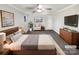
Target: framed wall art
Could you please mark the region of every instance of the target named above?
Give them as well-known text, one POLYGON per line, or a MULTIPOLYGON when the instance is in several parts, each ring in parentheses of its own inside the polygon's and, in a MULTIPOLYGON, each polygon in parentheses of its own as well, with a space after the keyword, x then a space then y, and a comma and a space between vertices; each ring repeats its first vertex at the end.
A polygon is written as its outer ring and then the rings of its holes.
POLYGON ((43 17, 36 16, 38 17, 35 17, 34 21, 37 22, 43 22, 43 17))
POLYGON ((1 23, 2 27, 7 27, 15 25, 14 24, 14 13, 9 12, 1 10, 0 11, 1 19, 1 23))

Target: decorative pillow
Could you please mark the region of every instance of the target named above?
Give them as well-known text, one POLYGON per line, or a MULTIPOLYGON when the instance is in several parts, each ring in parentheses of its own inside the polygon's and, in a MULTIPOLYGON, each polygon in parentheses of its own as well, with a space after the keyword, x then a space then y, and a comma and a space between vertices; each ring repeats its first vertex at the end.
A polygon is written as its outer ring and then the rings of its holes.
POLYGON ((18 31, 13 34, 15 35, 22 32, 18 31))
POLYGON ((6 39, 6 43, 12 43, 13 41, 12 42, 11 37, 15 34, 11 34, 7 36, 6 39))
POLYGON ((20 33, 18 33, 13 36, 11 38, 12 41, 15 42, 23 35, 20 33))
POLYGON ((9 38, 7 38, 6 41, 6 43, 11 44, 13 41, 9 38))
POLYGON ((11 34, 6 37, 9 38, 10 38, 15 34, 11 34))

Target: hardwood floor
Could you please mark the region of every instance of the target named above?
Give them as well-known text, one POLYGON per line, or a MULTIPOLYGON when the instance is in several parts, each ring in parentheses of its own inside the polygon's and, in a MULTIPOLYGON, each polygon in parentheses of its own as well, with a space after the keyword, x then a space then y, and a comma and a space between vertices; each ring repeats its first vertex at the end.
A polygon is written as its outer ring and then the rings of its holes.
POLYGON ((68 45, 68 43, 67 43, 61 38, 59 34, 52 30, 48 30, 44 31, 37 31, 27 32, 27 34, 50 34, 52 38, 54 38, 55 41, 63 51, 66 55, 79 55, 79 49, 73 49, 75 50, 71 49, 67 49, 66 50, 65 45, 68 45))
MULTIPOLYGON (((74 49, 74 52, 73 49, 71 49, 67 50, 65 47, 65 45, 69 45, 64 41, 63 40, 55 31, 51 30, 46 30, 48 31, 35 31, 25 33, 27 34, 38 34, 36 35, 43 34, 50 34, 51 36, 56 42, 66 55, 79 55, 79 49, 74 49)), ((20 53, 25 53, 21 51, 20 51, 20 53)), ((16 54, 17 54, 16 50, 15 53, 16 54)), ((50 50, 50 52, 51 52, 51 51, 50 50)), ((33 53, 34 53, 34 52, 33 51, 33 53)), ((44 55, 45 55, 45 54, 44 53, 44 55)), ((48 55, 49 55, 49 54, 48 53, 48 55)), ((55 54, 54 53, 54 55, 55 55, 55 54)))

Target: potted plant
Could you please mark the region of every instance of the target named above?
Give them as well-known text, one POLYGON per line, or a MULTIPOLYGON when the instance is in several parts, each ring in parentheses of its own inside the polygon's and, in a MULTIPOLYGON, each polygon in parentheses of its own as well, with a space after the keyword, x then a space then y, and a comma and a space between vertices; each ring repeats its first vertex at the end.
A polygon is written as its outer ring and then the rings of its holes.
POLYGON ((30 20, 29 25, 29 29, 31 32, 33 28, 33 24, 30 20))

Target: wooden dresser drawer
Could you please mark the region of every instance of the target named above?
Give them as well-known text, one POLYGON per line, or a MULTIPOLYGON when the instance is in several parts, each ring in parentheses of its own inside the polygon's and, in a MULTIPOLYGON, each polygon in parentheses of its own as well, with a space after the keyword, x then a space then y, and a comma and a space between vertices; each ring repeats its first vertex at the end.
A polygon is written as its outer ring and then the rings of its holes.
POLYGON ((72 32, 62 29, 60 29, 60 35, 61 37, 66 43, 74 45, 77 44, 77 43, 79 39, 79 33, 77 32, 72 32))

